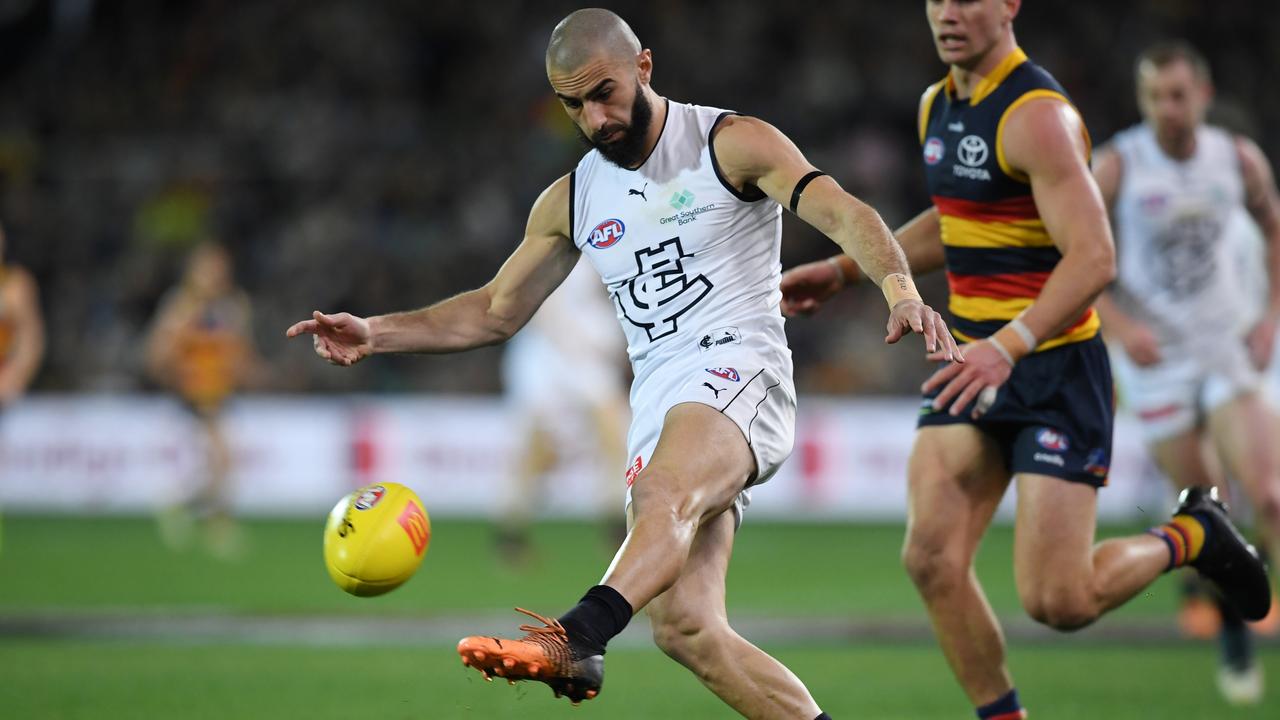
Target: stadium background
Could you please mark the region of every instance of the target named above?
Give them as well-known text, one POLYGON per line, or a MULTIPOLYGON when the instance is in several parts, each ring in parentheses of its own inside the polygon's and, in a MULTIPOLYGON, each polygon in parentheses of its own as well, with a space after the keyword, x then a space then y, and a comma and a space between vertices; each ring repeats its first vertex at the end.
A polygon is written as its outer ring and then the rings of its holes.
MULTIPOLYGON (((417 487, 437 516, 434 546, 418 579, 376 602, 346 598, 329 584, 319 563, 319 506, 366 477, 349 442, 305 463, 319 437, 380 436, 366 412, 397 417, 404 434, 436 437, 462 413, 479 412, 476 426, 502 438, 496 349, 443 358, 384 358, 344 372, 317 362, 305 343, 285 343, 282 329, 315 307, 365 313, 419 306, 484 282, 517 241, 527 207, 546 184, 571 166, 582 150, 544 82, 541 59, 549 29, 573 4, 508 2, 121 2, 12 0, 0 4, 0 203, 9 258, 32 269, 40 284, 50 346, 30 399, 5 413, 0 499, 8 505, 0 561, 0 717, 336 717, 362 713, 406 717, 539 717, 562 713, 539 688, 508 692, 482 686, 456 666, 449 638, 512 623, 502 609, 518 603, 553 613, 596 577, 609 555, 589 523, 559 519, 539 527, 537 565, 511 572, 492 557, 483 493, 456 508, 431 500, 431 483, 476 483, 468 464, 384 466, 381 471, 417 487), (163 550, 144 508, 158 486, 178 481, 191 459, 173 408, 146 380, 140 342, 155 307, 193 244, 210 236, 227 243, 255 304, 254 334, 269 371, 235 411, 246 423, 296 438, 268 462, 240 483, 251 552, 235 564, 163 550), (120 450, 151 442, 163 460, 147 462, 120 450), (324 431, 297 425, 298 415, 335 418, 324 431)), ((661 94, 763 116, 791 135, 813 160, 896 224, 925 206, 913 121, 919 92, 941 74, 919 3, 665 3, 615 3, 655 55, 655 87, 661 94)), ((864 487, 891 511, 854 525, 784 484, 806 478, 803 454, 777 482, 780 512, 744 531, 730 579, 731 611, 745 630, 792 665, 836 717, 959 717, 966 711, 897 562, 901 475, 890 460, 864 487)), ((1131 84, 1131 57, 1151 39, 1185 37, 1207 53, 1218 83, 1216 120, 1254 136, 1275 163, 1280 156, 1280 99, 1269 86, 1280 63, 1280 12, 1270 2, 1032 2, 1016 23, 1020 45, 1064 82, 1099 143, 1137 119, 1131 84)), ((1269 717, 1278 705, 1229 714, 1212 694, 1213 647, 1176 641, 1172 633, 1173 583, 1164 582, 1098 627, 1067 639, 1052 638, 1021 621, 1009 574, 1009 529, 997 528, 983 553, 996 611, 1010 619, 1013 668, 1038 717, 1269 717)), ((839 415, 825 442, 836 449, 876 435, 928 370, 912 351, 881 347, 882 303, 874 290, 858 289, 815 319, 788 324, 804 405, 839 415)), ((580 711, 598 717, 727 716, 695 682, 644 645, 642 622, 613 655, 606 693, 580 711)), ((1136 454, 1128 470, 1113 477, 1114 533, 1162 512, 1170 496, 1136 454)), ((828 242, 789 217, 784 226, 784 265, 826 255, 828 242)), ((1264 656, 1273 678, 1280 677, 1280 657, 1271 643, 1264 656)), ((921 284, 934 300, 942 298, 938 277, 921 284)))

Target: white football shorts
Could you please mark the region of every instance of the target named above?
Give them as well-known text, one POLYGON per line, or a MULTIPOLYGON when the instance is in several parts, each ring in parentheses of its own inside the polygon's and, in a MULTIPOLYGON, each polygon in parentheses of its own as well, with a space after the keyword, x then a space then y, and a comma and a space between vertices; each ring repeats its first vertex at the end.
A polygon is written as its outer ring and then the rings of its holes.
POLYGON ((739 525, 750 500, 750 488, 771 478, 790 454, 794 443, 796 400, 789 367, 762 367, 759 357, 749 353, 719 352, 704 358, 722 364, 712 365, 705 363, 672 369, 664 368, 645 380, 643 387, 633 389, 632 398, 633 421, 628 436, 628 456, 630 464, 626 472, 627 489, 626 506, 630 514, 631 487, 649 461, 656 446, 668 411, 680 403, 697 402, 716 409, 734 422, 741 431, 755 459, 756 471, 734 503, 735 522, 739 525))

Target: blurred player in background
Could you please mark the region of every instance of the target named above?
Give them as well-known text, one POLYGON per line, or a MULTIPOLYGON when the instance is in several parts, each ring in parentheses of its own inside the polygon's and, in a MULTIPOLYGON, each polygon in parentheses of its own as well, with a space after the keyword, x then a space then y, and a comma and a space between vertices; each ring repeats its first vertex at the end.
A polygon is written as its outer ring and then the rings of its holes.
MULTIPOLYGON (((1182 42, 1154 46, 1138 56, 1135 77, 1143 123, 1118 134, 1096 157, 1094 171, 1118 235, 1119 270, 1114 286, 1099 299, 1098 307, 1116 351, 1114 357, 1122 398, 1141 422, 1149 448, 1159 467, 1178 487, 1223 484, 1222 469, 1238 480, 1253 505, 1261 533, 1274 553, 1280 533, 1280 459, 1275 443, 1280 426, 1262 391, 1263 371, 1270 365, 1280 313, 1280 200, 1268 161, 1253 141, 1205 123, 1213 92, 1208 64, 1201 54, 1182 42), (1257 241, 1254 223, 1265 233, 1268 292, 1263 302, 1246 290, 1237 260, 1240 244, 1257 241)), ((1220 603, 1223 659, 1218 685, 1229 702, 1252 703, 1262 699, 1262 668, 1254 656, 1248 628, 1229 603, 1220 603)))
POLYGON ((511 412, 519 425, 519 446, 511 472, 514 484, 503 500, 506 504, 498 532, 498 548, 502 559, 519 566, 530 558, 530 520, 538 509, 544 476, 565 463, 570 453, 583 453, 592 463, 590 468, 595 487, 591 503, 600 518, 618 516, 614 509, 626 462, 625 438, 628 413, 625 383, 625 338, 619 333, 613 306, 588 262, 580 260, 561 286, 548 297, 521 332, 506 345, 502 366, 504 386, 511 412))
MULTIPOLYGON (((1115 275, 1114 251, 1105 209, 1090 171, 1088 131, 1058 83, 1017 48, 1012 26, 1020 0, 928 0, 926 10, 938 54, 951 67, 947 78, 927 89, 921 101, 918 129, 933 206, 897 233, 914 272, 947 269, 954 328, 963 345, 964 363, 946 366, 927 381, 909 468, 909 517, 903 560, 927 607, 942 649, 980 718, 1026 717, 1006 665, 1002 633, 972 567, 978 545, 1013 475, 1017 488, 1015 575, 1022 606, 1037 621, 1064 632, 1083 627, 1138 593, 1167 570, 1189 563, 1221 583, 1246 615, 1262 617, 1270 603, 1266 573, 1253 548, 1240 538, 1214 496, 1201 487, 1186 493, 1171 522, 1146 534, 1095 543, 1097 490, 1107 479, 1113 418, 1111 374, 1092 302, 1115 275)), ((808 313, 857 274, 857 268, 839 257, 793 269, 783 280, 785 310, 808 313)))
POLYGON ((222 245, 207 242, 192 250, 182 281, 165 296, 154 319, 146 347, 148 369, 158 383, 174 392, 198 423, 198 442, 203 446, 205 462, 200 466, 195 488, 183 488, 183 496, 174 506, 162 509, 160 517, 162 536, 173 548, 188 544, 194 524, 200 523, 209 550, 218 557, 233 558, 242 550, 243 540, 232 515, 230 479, 232 456, 222 417, 227 400, 247 381, 255 363, 251 332, 251 306, 247 294, 233 283, 231 256, 222 245))
MULTIPOLYGON (((37 373, 44 355, 45 345, 45 331, 39 300, 39 291, 34 277, 25 269, 17 265, 5 263, 0 265, 0 412, 18 400, 25 392, 37 373)), ((4 227, 0 223, 0 259, 4 254, 6 237, 4 227)))
POLYGON ((335 364, 348 365, 380 352, 455 352, 504 341, 518 331, 585 253, 612 293, 628 340, 634 374, 628 472, 630 532, 602 580, 560 619, 537 616, 522 640, 468 637, 457 646, 464 662, 489 675, 543 681, 575 702, 596 696, 603 681, 605 647, 647 605, 656 643, 735 710, 750 718, 826 718, 803 684, 784 666, 737 634, 726 621, 725 578, 737 526, 749 500, 746 489, 771 477, 792 450, 796 394, 779 305, 781 208, 786 205, 853 255, 877 282, 883 281, 889 308, 887 343, 914 331, 924 334, 927 349, 950 356, 956 348, 939 315, 919 300, 900 249, 878 215, 811 166, 787 138, 763 121, 661 98, 650 85, 653 59, 621 17, 591 8, 573 13, 554 28, 546 57, 548 79, 567 112, 592 147, 574 171, 553 183, 534 204, 523 242, 488 285, 422 310, 370 318, 318 313, 288 329, 289 336, 310 332, 317 354, 335 364))

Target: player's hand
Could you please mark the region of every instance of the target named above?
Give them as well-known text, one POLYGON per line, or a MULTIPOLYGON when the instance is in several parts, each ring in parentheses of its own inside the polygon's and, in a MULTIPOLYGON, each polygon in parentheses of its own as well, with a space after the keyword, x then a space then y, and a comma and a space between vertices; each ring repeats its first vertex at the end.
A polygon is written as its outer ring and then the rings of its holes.
POLYGON ((831 261, 823 260, 797 266, 783 273, 781 283, 781 290, 783 294, 781 309, 785 316, 809 315, 816 311, 823 303, 842 289, 847 284, 839 268, 831 261))
POLYGON ((346 313, 327 315, 315 310, 312 319, 296 323, 286 331, 287 337, 294 337, 304 333, 313 335, 313 345, 316 353, 333 365, 350 366, 372 354, 371 334, 369 324, 366 319, 346 313))
POLYGON ((1143 324, 1133 323, 1121 334, 1120 340, 1127 356, 1139 367, 1148 367, 1159 363, 1163 359, 1158 338, 1151 328, 1143 324))
POLYGON ((1272 361, 1277 330, 1280 326, 1280 318, 1268 313, 1248 334, 1246 341, 1250 357, 1255 367, 1260 370, 1266 369, 1272 361))
POLYGON ((954 339, 948 330, 941 315, 928 306, 917 300, 902 300, 892 308, 886 329, 887 333, 885 342, 889 344, 895 343, 909 333, 914 332, 924 336, 926 349, 930 359, 965 362, 954 339))
POLYGON ((922 392, 929 393, 938 388, 942 388, 933 402, 934 411, 939 411, 948 408, 951 415, 958 416, 974 399, 978 400, 971 416, 976 419, 989 408, 994 401, 999 388, 1011 375, 1012 367, 990 342, 984 340, 966 344, 957 354, 963 356, 963 364, 955 363, 947 365, 936 372, 922 385, 922 392))

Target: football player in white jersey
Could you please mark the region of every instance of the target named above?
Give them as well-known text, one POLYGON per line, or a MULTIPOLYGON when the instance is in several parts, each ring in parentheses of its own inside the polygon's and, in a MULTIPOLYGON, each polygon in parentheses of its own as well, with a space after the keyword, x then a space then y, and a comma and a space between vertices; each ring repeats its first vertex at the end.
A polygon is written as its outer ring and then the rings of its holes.
POLYGON ((457 646, 465 664, 510 680, 537 679, 575 702, 596 696, 602 683, 604 647, 641 608, 648 607, 656 643, 738 712, 751 718, 826 718, 803 684, 785 667, 732 631, 725 614, 725 575, 746 488, 771 476, 792 448, 795 399, 780 310, 780 217, 783 204, 831 238, 883 287, 889 307, 886 343, 913 332, 924 334, 925 349, 949 358, 959 355, 940 315, 919 300, 900 247, 877 213, 813 168, 783 134, 763 121, 663 99, 650 85, 655 61, 623 20, 605 9, 573 12, 553 30, 545 61, 551 88, 592 148, 574 171, 553 183, 534 204, 522 243, 487 285, 422 310, 367 318, 317 313, 287 330, 290 336, 308 332, 320 357, 345 367, 378 352, 444 353, 503 342, 516 332, 585 253, 608 286, 628 340, 633 367, 629 533, 601 582, 559 620, 528 613, 539 621, 522 640, 469 636, 457 646))
MULTIPOLYGON (((530 524, 539 504, 543 479, 576 452, 587 455, 597 476, 589 500, 598 517, 609 517, 620 472, 626 465, 625 433, 628 413, 624 368, 625 342, 614 320, 613 307, 590 264, 583 259, 506 347, 501 365, 504 391, 519 440, 511 468, 512 485, 504 496, 504 508, 498 525, 497 546, 500 558, 514 567, 524 567, 531 554, 530 524)), ((607 536, 615 542, 622 529, 621 523, 609 523, 607 536)))
MULTIPOLYGON (((1277 418, 1262 396, 1262 372, 1271 361, 1280 309, 1280 200, 1267 159, 1253 141, 1204 122, 1213 94, 1208 65, 1202 55, 1185 43, 1165 43, 1142 52, 1136 64, 1137 95, 1144 123, 1119 133, 1095 158, 1094 171, 1115 225, 1119 261, 1116 283, 1097 303, 1113 352, 1121 398, 1139 419, 1156 464, 1179 488, 1220 483, 1223 468, 1239 481, 1253 505, 1260 529, 1274 558, 1280 533, 1280 459, 1276 450, 1277 418), (1262 306, 1247 290, 1236 260, 1240 244, 1256 233, 1253 222, 1265 233, 1269 290, 1262 306)), ((1227 604, 1221 603, 1224 658, 1218 685, 1229 702, 1255 702, 1261 698, 1261 667, 1252 657, 1247 627, 1227 604)))

